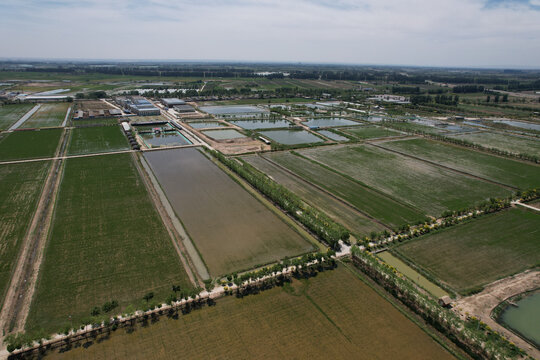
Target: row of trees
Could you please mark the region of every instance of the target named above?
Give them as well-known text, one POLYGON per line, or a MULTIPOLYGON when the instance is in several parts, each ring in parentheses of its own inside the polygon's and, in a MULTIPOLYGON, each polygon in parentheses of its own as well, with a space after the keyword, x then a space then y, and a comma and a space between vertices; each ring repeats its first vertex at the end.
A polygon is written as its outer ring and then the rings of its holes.
POLYGON ((470 317, 464 320, 450 310, 441 307, 435 299, 420 290, 408 279, 391 266, 383 262, 370 253, 353 246, 352 250, 353 260, 356 266, 387 290, 396 298, 420 316, 429 324, 445 335, 452 341, 474 358, 500 359, 513 358, 526 355, 521 349, 488 327, 477 319, 470 317))
POLYGON ((438 94, 434 96, 426 95, 410 95, 410 101, 413 105, 426 104, 431 104, 436 103, 434 104, 449 105, 456 106, 459 102, 459 96, 457 95, 451 96, 453 95, 442 95, 438 94))
POLYGON ((276 183, 264 174, 245 162, 241 162, 236 159, 230 159, 218 152, 209 150, 210 154, 247 181, 259 191, 274 202, 291 216, 296 219, 332 248, 336 250, 340 249, 339 241, 348 242, 350 234, 348 230, 340 224, 336 223, 325 214, 317 209, 310 206, 305 203, 297 196, 281 185, 276 183))

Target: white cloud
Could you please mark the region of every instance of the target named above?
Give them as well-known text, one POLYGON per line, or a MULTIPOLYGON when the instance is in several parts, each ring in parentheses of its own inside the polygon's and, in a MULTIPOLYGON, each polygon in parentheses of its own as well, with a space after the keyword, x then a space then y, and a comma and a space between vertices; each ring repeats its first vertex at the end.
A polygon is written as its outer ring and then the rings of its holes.
POLYGON ((479 0, 416 0, 405 2, 397 0, 274 0, 203 0, 198 2, 161 0, 116 1, 90 0, 75 2, 63 0, 51 1, 21 0, 10 6, 5 5, 0 1, 0 32, 11 35, 2 39, 2 56, 18 57, 169 59, 200 59, 321 62, 467 66, 540 66, 540 13, 524 6, 486 8, 484 2, 479 0))

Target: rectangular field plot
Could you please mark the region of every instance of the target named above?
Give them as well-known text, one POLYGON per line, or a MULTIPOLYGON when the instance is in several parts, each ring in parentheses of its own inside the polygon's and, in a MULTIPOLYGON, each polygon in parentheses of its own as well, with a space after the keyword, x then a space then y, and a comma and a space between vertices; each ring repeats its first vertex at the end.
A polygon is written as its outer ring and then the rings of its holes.
POLYGON ((255 266, 312 250, 313 246, 279 218, 268 208, 252 196, 237 183, 196 149, 179 149, 166 151, 147 152, 145 156, 164 190, 170 202, 202 256, 210 272, 214 276, 251 268, 255 266))
POLYGON ((51 359, 109 359, 116 358, 139 359, 161 359, 166 354, 180 354, 183 359, 345 359, 453 359, 452 355, 419 327, 347 269, 339 267, 306 281, 295 280, 290 284, 242 298, 227 297, 217 301, 217 305, 194 311, 175 320, 164 317, 159 321, 145 327, 137 327, 131 334, 120 328, 107 339, 97 341, 90 347, 79 346, 62 353, 56 352, 49 355, 51 359))
POLYGON ((56 204, 55 214, 35 294, 28 318, 27 330, 31 331, 43 329, 48 333, 70 325, 68 316, 72 317, 74 326, 89 316, 93 306, 101 307, 106 301, 117 300, 120 306, 115 312, 119 312, 129 304, 133 304, 137 308, 144 306, 143 296, 151 290, 156 300, 164 301, 171 291, 171 284, 177 284, 187 289, 191 286, 168 234, 150 198, 129 154, 111 155, 70 159, 66 161, 64 173, 56 204))
POLYGON ((323 139, 307 131, 303 130, 270 130, 266 131, 261 131, 260 134, 278 143, 286 145, 295 145, 321 142, 325 141, 323 139))
POLYGON ((22 124, 21 128, 30 128, 49 127, 60 126, 64 120, 68 109, 71 105, 68 103, 53 103, 49 104, 42 104, 38 111, 22 124))
POLYGON ((443 230, 435 234, 422 237, 417 240, 411 241, 395 248, 397 252, 443 281, 456 290, 463 293, 496 280, 524 270, 530 267, 539 265, 540 253, 539 241, 540 237, 540 215, 536 212, 519 208, 513 208, 443 230))
POLYGON ((283 170, 259 156, 251 155, 242 158, 248 163, 267 175, 272 179, 294 193, 307 203, 319 209, 324 212, 335 221, 342 224, 352 233, 358 237, 366 235, 373 231, 383 231, 385 227, 371 220, 365 216, 306 182, 299 179, 283 170))
POLYGON ((404 205, 384 195, 336 173, 301 157, 288 152, 281 152, 267 155, 267 158, 286 168, 302 178, 325 189, 335 195, 345 200, 361 211, 364 212, 386 224, 392 227, 396 227, 404 224, 413 223, 424 218, 424 213, 409 206, 404 205))
POLYGON ((452 168, 511 186, 524 189, 534 188, 540 186, 540 167, 535 165, 495 156, 443 143, 432 141, 425 139, 412 139, 408 140, 387 142, 378 145, 423 159, 428 160, 452 168))
POLYGON ((403 135, 402 133, 380 127, 374 126, 362 126, 354 128, 341 130, 349 134, 350 134, 359 139, 363 140, 367 139, 380 138, 403 135))
POLYGON ((0 279, 0 307, 3 302, 7 284, 11 275, 15 262, 26 232, 31 221, 51 162, 42 161, 23 164, 0 165, 0 279))
POLYGON ((520 153, 540 156, 540 139, 534 139, 529 137, 514 135, 491 132, 478 132, 474 133, 454 135, 453 138, 464 140, 490 148, 495 148, 517 154, 520 153))
POLYGON ((68 150, 68 155, 74 155, 96 153, 116 151, 129 149, 129 145, 126 138, 118 125, 113 126, 90 127, 86 128, 76 128, 72 129, 71 138, 68 150))
POLYGON ((512 192, 500 186, 476 179, 417 160, 374 147, 369 144, 359 146, 335 146, 301 151, 301 154, 321 163, 401 201, 421 209, 431 215, 438 216, 444 211, 461 209, 492 197, 508 197, 512 192))
POLYGON ((59 144, 60 137, 64 129, 57 129, 50 129, 38 131, 16 131, 8 134, 1 138, 0 139, 0 161, 27 159, 36 158, 45 158, 54 156, 56 150, 59 144))
POLYGON ((31 109, 35 105, 26 103, 24 104, 20 104, 6 105, 0 106, 0 130, 4 130, 9 128, 12 125, 31 109))

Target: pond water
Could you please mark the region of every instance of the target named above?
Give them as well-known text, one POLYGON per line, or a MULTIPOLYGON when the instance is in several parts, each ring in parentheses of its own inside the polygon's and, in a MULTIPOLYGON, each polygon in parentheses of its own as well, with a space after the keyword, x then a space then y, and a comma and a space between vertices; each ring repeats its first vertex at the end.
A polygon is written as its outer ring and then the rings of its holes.
POLYGON ((234 124, 242 128, 247 129, 258 129, 281 128, 285 128, 294 124, 286 120, 268 120, 258 119, 256 120, 246 120, 230 121, 230 123, 234 124))
POLYGON ((489 127, 485 125, 478 121, 470 120, 472 121, 463 121, 464 124, 477 126, 485 128, 489 128, 489 127))
POLYGON ((540 348, 540 291, 536 291, 535 293, 525 296, 520 300, 515 302, 517 306, 510 305, 502 312, 497 320, 505 325, 531 342, 537 347, 540 348))
POLYGON ((383 117, 377 116, 371 116, 367 118, 367 121, 374 122, 379 122, 383 121, 383 117))
POLYGON ((310 119, 303 124, 307 125, 309 127, 328 127, 347 126, 360 125, 359 123, 354 121, 341 118, 316 118, 314 119, 310 119))
POLYGON ((213 130, 203 131, 204 134, 216 140, 224 140, 240 138, 244 138, 246 136, 236 130, 232 129, 227 129, 225 130, 213 130))
POLYGON ((217 115, 240 114, 248 114, 246 113, 254 114, 258 114, 267 113, 268 111, 267 109, 263 109, 255 106, 204 106, 199 108, 206 113, 217 115))
POLYGON ((184 137, 181 133, 175 131, 173 132, 169 132, 157 134, 151 133, 140 134, 140 135, 148 147, 172 146, 181 145, 188 145, 192 143, 184 137))
POLYGON ((223 124, 224 123, 208 121, 210 122, 189 122, 188 125, 195 129, 214 128, 221 127, 225 127, 227 126, 223 124))
POLYGON ((436 127, 438 127, 448 131, 455 132, 455 133, 470 132, 478 131, 478 129, 468 127, 464 127, 457 125, 447 124, 449 125, 441 125, 436 127))
POLYGON ((273 130, 269 131, 262 131, 261 134, 281 144, 288 145, 306 144, 309 143, 322 142, 322 139, 304 130, 273 130))
POLYGON ((507 124, 508 125, 520 128, 532 130, 540 131, 540 124, 536 124, 524 122, 508 120, 494 120, 494 122, 507 124))
POLYGON ((335 141, 348 141, 349 139, 345 137, 332 132, 328 130, 321 130, 316 132, 326 137, 335 141))

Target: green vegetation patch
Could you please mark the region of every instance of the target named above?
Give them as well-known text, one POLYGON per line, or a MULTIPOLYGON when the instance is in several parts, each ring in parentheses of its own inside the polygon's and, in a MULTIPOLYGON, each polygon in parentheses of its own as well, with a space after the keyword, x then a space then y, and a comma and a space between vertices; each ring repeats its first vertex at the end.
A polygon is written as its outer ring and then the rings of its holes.
POLYGON ((68 150, 68 155, 73 155, 116 151, 129 149, 129 145, 126 138, 119 126, 104 126, 100 127, 77 128, 72 129, 71 141, 68 150))
POLYGON ((357 146, 335 146, 301 151, 302 154, 385 193, 390 196, 419 208, 436 217, 446 210, 459 210, 492 197, 508 197, 512 192, 500 186, 466 176, 425 162, 400 155, 369 145, 357 146))
MULTIPOLYGON (((281 152, 268 155, 268 158, 291 171, 301 177, 327 190, 333 194, 345 200, 360 210, 390 226, 397 227, 401 225, 418 221, 424 219, 424 214, 420 211, 408 206, 402 204, 353 180, 338 174, 326 168, 301 157, 288 152, 281 152)), ((322 147, 316 150, 321 151, 322 147)))
POLYGON ((131 303, 136 308, 144 308, 143 295, 153 291, 155 300, 164 301, 171 292, 172 285, 176 284, 185 289, 191 288, 188 278, 166 230, 148 195, 144 185, 129 154, 113 155, 68 159, 57 201, 54 220, 40 273, 40 277, 28 318, 27 331, 60 331, 67 326, 71 326, 70 315, 75 327, 83 321, 91 321, 91 311, 95 306, 100 307, 106 302, 116 300, 120 305, 112 314, 119 312, 131 303))
POLYGON ((68 109, 71 105, 68 103, 51 103, 49 104, 41 104, 41 106, 36 113, 35 113, 27 120, 22 124, 21 128, 34 128, 47 127, 60 126, 64 120, 68 109))
POLYGON ((536 139, 528 137, 515 135, 491 132, 474 132, 476 133, 457 134, 451 136, 453 137, 464 140, 490 148, 494 148, 516 154, 528 154, 538 156, 540 156, 540 139, 536 139))
POLYGON ((354 128, 346 129, 341 130, 348 133, 361 140, 377 138, 380 138, 403 135, 399 132, 395 131, 376 126, 362 126, 354 128))
POLYGON ((33 216, 50 163, 44 161, 21 164, 0 165, 0 282, 0 307, 3 302, 3 298, 18 254, 26 232, 33 216))
POLYGON ((38 131, 15 131, 0 139, 0 161, 27 159, 36 158, 45 158, 54 156, 56 150, 58 146, 63 129, 57 128, 59 129, 50 129, 38 131))
POLYGON ((431 161, 475 175, 499 182, 508 185, 523 189, 537 188, 540 184, 540 167, 535 165, 491 155, 443 143, 432 141, 425 139, 409 139, 409 140, 386 142, 380 145, 384 147, 399 151, 410 155, 431 161))
POLYGON ((290 284, 242 298, 228 297, 218 300, 217 305, 182 315, 176 320, 163 317, 158 321, 145 327, 137 326, 135 331, 131 332, 120 329, 102 341, 98 340, 91 346, 74 347, 69 351, 50 354, 52 359, 96 358, 114 358, 119 356, 131 359, 145 359, 161 357, 155 354, 178 354, 187 359, 212 358, 245 359, 249 358, 268 359, 286 358, 297 359, 319 359, 323 357, 331 359, 375 358, 388 359, 453 359, 452 355, 404 315, 367 285, 348 269, 340 267, 334 270, 325 272, 309 280, 295 280, 290 284))
POLYGON ((383 226, 355 211, 348 206, 337 200, 313 186, 305 182, 290 174, 259 156, 253 155, 242 158, 248 163, 267 175, 276 182, 284 186, 298 196, 307 203, 319 209, 324 212, 333 220, 340 223, 356 236, 364 236, 373 231, 379 232, 384 230, 383 226))
POLYGON ((540 249, 538 241, 540 234, 540 215, 536 212, 518 208, 512 209, 485 216, 479 219, 445 229, 432 235, 428 235, 396 247, 396 251, 463 294, 469 291, 477 289, 483 285, 540 264, 540 249))
POLYGON ((0 130, 8 129, 12 125, 17 121, 25 114, 32 109, 34 105, 25 103, 23 104, 4 105, 0 106, 0 130))

